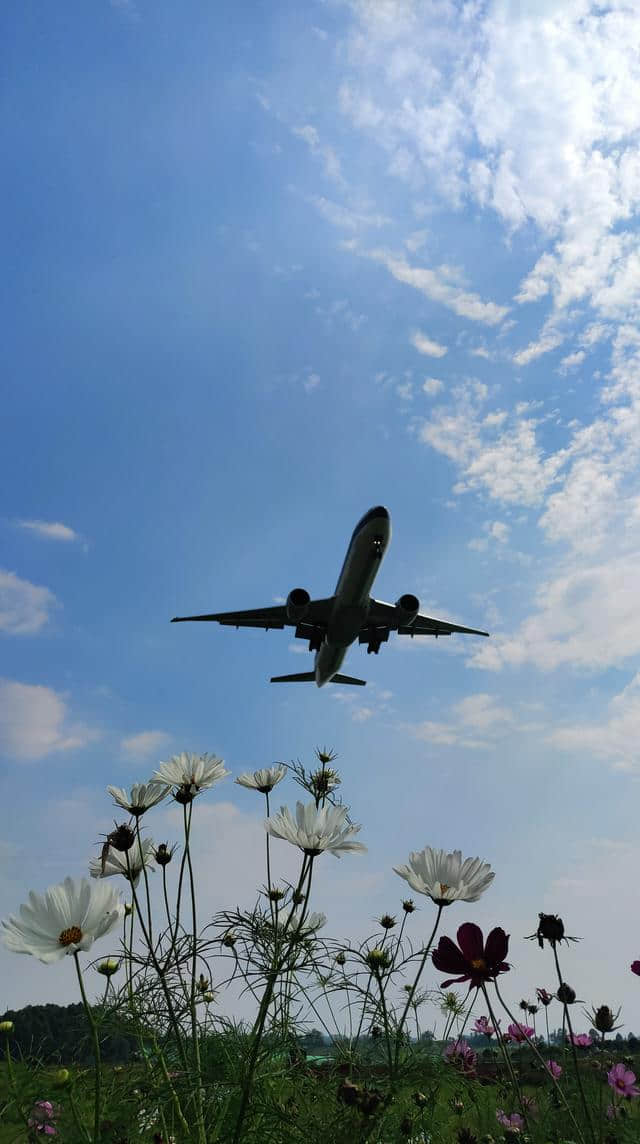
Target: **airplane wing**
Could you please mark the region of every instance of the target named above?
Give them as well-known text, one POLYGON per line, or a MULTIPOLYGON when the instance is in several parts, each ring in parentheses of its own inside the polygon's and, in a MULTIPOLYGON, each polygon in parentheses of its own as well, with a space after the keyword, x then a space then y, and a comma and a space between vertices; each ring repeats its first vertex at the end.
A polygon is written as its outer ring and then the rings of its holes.
POLYGON ((269 629, 281 629, 287 626, 304 629, 303 638, 307 638, 306 629, 326 628, 330 616, 333 598, 310 601, 302 620, 291 620, 288 616, 285 604, 265 608, 180 617, 174 617, 170 622, 205 621, 216 622, 226 626, 269 629))
POLYGON ((399 634, 441 636, 455 633, 474 634, 488 637, 488 632, 455 624, 418 613, 411 626, 401 626, 398 622, 398 615, 395 605, 372 599, 368 616, 366 627, 362 629, 361 642, 365 641, 371 628, 386 631, 395 631, 399 634))

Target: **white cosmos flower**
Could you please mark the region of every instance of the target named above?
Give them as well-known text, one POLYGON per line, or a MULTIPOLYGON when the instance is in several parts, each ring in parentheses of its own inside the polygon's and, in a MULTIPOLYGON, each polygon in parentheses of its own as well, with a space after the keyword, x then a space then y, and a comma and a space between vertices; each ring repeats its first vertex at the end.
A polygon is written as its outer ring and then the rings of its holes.
POLYGON ((127 853, 129 857, 129 864, 131 869, 133 885, 137 886, 143 865, 150 869, 154 868, 153 852, 155 848, 155 844, 151 838, 143 838, 141 847, 137 839, 128 851, 120 852, 110 847, 105 862, 104 875, 102 871, 102 861, 100 856, 92 857, 89 863, 89 870, 92 878, 101 878, 119 874, 129 879, 127 864, 127 853))
POLYGON ((472 902, 478 900, 495 876, 488 863, 484 863, 478 858, 466 858, 463 863, 461 850, 448 853, 443 850, 436 850, 426 846, 421 852, 411 852, 408 865, 393 867, 394 871, 407 881, 416 892, 427 895, 437 904, 447 905, 457 900, 472 902))
POLYGON ((162 783, 180 787, 183 793, 188 795, 192 798, 202 790, 212 787, 216 782, 231 773, 224 768, 224 761, 216 756, 207 754, 199 755, 187 752, 183 752, 178 755, 173 756, 169 761, 160 763, 159 767, 152 776, 152 781, 156 780, 162 783))
POLYGON ((340 857, 340 851, 366 851, 366 846, 359 842, 352 841, 350 837, 360 831, 361 825, 345 825, 348 807, 327 805, 318 809, 314 801, 304 805, 299 800, 296 805, 296 818, 295 822, 289 809, 283 806, 279 812, 265 820, 265 829, 273 836, 286 840, 302 849, 307 854, 316 855, 326 850, 331 851, 336 857, 340 857))
POLYGON ((240 775, 235 779, 235 782, 250 789, 255 789, 263 793, 268 793, 283 779, 286 773, 286 766, 279 764, 272 767, 260 769, 253 772, 247 772, 240 775))
POLYGON ((129 795, 125 789, 112 786, 107 786, 107 792, 111 794, 116 804, 126 810, 137 818, 146 811, 159 803, 170 792, 170 786, 152 780, 145 784, 134 784, 129 795))
MULTIPOLYGON (((326 924, 327 918, 325 914, 320 912, 312 912, 307 915, 300 930, 298 937, 307 937, 316 932, 326 924)), ((288 926, 285 918, 282 924, 286 931, 295 933, 298 929, 300 918, 299 914, 294 914, 288 926)))
POLYGON ((90 883, 87 878, 77 879, 67 877, 63 883, 49 887, 43 896, 30 891, 28 904, 20 905, 20 919, 13 916, 1 922, 6 932, 3 936, 5 947, 15 952, 31 954, 44 963, 52 963, 77 950, 90 950, 94 940, 106 934, 117 924, 124 914, 124 905, 120 902, 118 891, 107 885, 90 883))

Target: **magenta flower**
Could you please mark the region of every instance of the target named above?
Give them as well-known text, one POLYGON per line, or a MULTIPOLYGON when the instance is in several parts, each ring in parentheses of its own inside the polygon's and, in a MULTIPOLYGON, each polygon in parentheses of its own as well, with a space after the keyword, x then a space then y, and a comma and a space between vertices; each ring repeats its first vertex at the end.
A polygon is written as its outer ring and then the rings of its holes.
POLYGON ((635 960, 631 965, 631 971, 635 974, 640 976, 640 960, 635 960))
POLYGON ((443 1055, 446 1060, 461 1070, 465 1075, 470 1076, 475 1075, 475 1068, 477 1060, 477 1054, 466 1041, 458 1039, 449 1043, 446 1047, 443 1055))
POLYGON ((57 1130, 51 1122, 56 1115, 53 1104, 49 1101, 37 1101, 32 1111, 32 1115, 28 1120, 28 1127, 34 1128, 36 1132, 48 1135, 57 1135, 57 1130))
POLYGON ((620 1095, 630 1099, 634 1097, 640 1096, 640 1089, 635 1085, 636 1077, 632 1071, 626 1068, 624 1064, 619 1063, 607 1073, 608 1084, 620 1095))
POLYGON ((440 937, 438 947, 432 951, 432 961, 436 970, 461 974, 442 982, 442 988, 458 982, 470 981, 471 985, 477 988, 510 969, 510 965, 504 961, 507 953, 509 936, 498 926, 489 933, 485 944, 481 928, 473 923, 465 923, 457 929, 458 946, 447 936, 440 937))
POLYGON ((479 1034, 490 1037, 496 1033, 496 1030, 494 1026, 490 1024, 488 1019, 485 1015, 475 1020, 473 1031, 479 1034))
POLYGON ((536 1034, 534 1028, 518 1023, 513 1023, 508 1026, 507 1032, 504 1038, 519 1043, 523 1043, 536 1034))
POLYGON ((557 1064, 557 1062, 548 1059, 545 1063, 548 1070, 551 1076, 557 1079, 561 1075, 563 1071, 562 1067, 557 1064))
POLYGON ((496 1117, 498 1121, 503 1127, 518 1131, 524 1126, 524 1119, 519 1113, 515 1112, 508 1117, 501 1108, 496 1111, 496 1117))
POLYGON ((589 1047, 593 1042, 591 1036, 588 1034, 570 1034, 569 1037, 574 1046, 585 1048, 589 1047))

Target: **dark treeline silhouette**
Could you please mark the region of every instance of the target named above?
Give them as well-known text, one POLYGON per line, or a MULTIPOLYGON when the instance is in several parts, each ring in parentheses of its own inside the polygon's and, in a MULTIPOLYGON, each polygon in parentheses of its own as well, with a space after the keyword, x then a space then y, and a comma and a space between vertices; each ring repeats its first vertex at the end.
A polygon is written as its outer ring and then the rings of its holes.
MULTIPOLYGON (((92 1042, 86 1014, 82 1002, 63 1006, 49 1003, 38 1005, 29 1005, 17 1011, 9 1009, 0 1015, 0 1021, 13 1021, 14 1027, 9 1036, 9 1043, 12 1055, 30 1062, 89 1065, 93 1063, 92 1042)), ((101 1031, 100 1037, 102 1060, 109 1063, 126 1063, 137 1056, 136 1038, 124 1031, 113 1031, 113 1025, 109 1031, 101 1031)))

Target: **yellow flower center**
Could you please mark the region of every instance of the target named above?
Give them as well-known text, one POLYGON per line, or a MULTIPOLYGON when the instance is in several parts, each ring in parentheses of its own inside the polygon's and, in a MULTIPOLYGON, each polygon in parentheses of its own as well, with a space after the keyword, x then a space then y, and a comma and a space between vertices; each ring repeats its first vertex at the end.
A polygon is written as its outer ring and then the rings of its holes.
POLYGON ((450 888, 448 884, 445 884, 441 882, 440 885, 441 895, 444 896, 447 892, 449 888, 450 888))
POLYGON ((486 970, 486 963, 483 958, 479 958, 471 960, 471 965, 474 969, 479 970, 486 970))
POLYGON ((59 944, 66 946, 73 944, 78 944, 82 938, 82 930, 77 926, 72 926, 62 931, 59 937, 59 944))

